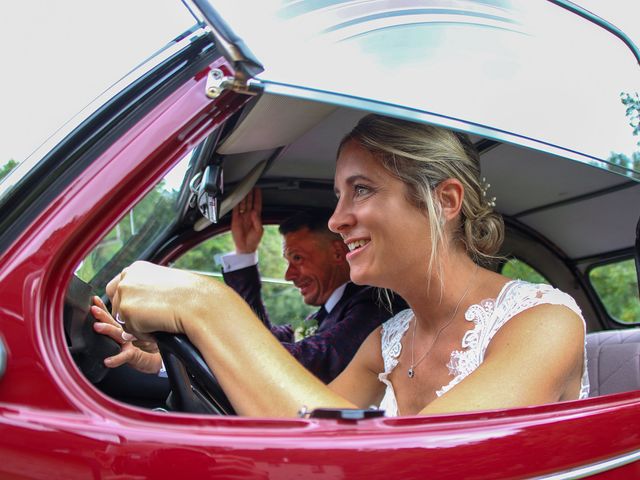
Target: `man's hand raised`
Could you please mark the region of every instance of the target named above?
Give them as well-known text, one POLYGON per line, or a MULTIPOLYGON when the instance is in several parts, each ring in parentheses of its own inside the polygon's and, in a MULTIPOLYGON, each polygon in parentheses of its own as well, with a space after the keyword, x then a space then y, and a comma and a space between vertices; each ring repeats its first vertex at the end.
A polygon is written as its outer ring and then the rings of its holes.
POLYGON ((254 188, 234 207, 232 213, 231 230, 232 236, 235 246, 236 253, 253 253, 258 249, 264 230, 261 218, 262 204, 261 189, 254 188))

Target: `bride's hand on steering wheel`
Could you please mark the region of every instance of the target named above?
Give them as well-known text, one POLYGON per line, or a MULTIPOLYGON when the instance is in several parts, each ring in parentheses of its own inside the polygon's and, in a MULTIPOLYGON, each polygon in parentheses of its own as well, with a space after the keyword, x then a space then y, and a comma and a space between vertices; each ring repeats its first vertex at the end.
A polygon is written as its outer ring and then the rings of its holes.
POLYGON ((130 341, 121 327, 109 313, 101 299, 96 296, 92 298, 94 304, 91 308, 91 313, 97 321, 93 325, 94 331, 100 334, 110 337, 120 345, 121 349, 120 353, 104 359, 105 367, 114 368, 127 364, 144 373, 158 373, 161 367, 162 363, 156 342, 130 341))
POLYGON ((138 261, 126 268, 107 285, 106 290, 112 304, 112 313, 124 322, 124 329, 141 341, 152 342, 153 338, 148 334, 160 331, 170 333, 188 333, 184 318, 198 318, 206 313, 206 306, 202 305, 204 296, 199 293, 206 285, 205 279, 199 275, 184 271, 160 266, 151 263, 138 261))

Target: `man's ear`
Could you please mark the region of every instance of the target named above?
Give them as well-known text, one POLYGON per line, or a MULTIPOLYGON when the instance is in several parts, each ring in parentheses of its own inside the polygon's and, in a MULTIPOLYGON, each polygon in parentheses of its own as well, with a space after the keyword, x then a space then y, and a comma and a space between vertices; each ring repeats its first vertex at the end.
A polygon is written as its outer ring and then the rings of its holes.
POLYGON ((334 240, 331 242, 332 248, 332 256, 336 263, 340 264, 341 263, 346 262, 346 255, 348 248, 345 243, 339 240, 334 240))
POLYGON ((454 218, 459 214, 462 207, 464 196, 464 188, 462 184, 459 180, 452 178, 441 181, 436 188, 436 194, 440 202, 442 209, 443 216, 446 220, 450 220, 454 218))

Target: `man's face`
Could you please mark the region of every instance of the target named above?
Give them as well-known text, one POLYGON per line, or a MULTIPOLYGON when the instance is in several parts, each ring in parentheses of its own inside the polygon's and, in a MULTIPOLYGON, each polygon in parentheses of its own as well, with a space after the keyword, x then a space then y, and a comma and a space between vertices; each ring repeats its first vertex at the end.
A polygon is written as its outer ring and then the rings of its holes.
POLYGON ((316 306, 323 305, 334 290, 348 279, 343 278, 344 267, 340 268, 346 260, 340 258, 339 251, 331 240, 321 234, 311 232, 307 227, 297 231, 285 234, 283 240, 283 255, 289 264, 285 274, 285 279, 292 282, 300 291, 306 304, 316 306))

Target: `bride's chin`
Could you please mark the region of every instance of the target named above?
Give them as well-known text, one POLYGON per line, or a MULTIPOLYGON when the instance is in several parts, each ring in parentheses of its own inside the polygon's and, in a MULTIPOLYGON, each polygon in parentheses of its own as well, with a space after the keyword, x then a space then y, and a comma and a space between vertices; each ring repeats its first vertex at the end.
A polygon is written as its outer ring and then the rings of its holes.
POLYGON ((364 271, 359 269, 351 269, 351 280, 354 284, 360 285, 379 286, 380 280, 376 275, 372 275, 371 272, 364 271))
POLYGON ((362 273, 358 271, 358 269, 351 268, 350 273, 350 278, 353 283, 359 285, 365 285, 362 273))

